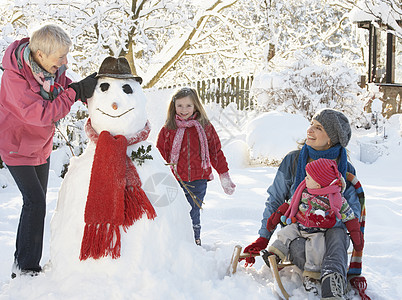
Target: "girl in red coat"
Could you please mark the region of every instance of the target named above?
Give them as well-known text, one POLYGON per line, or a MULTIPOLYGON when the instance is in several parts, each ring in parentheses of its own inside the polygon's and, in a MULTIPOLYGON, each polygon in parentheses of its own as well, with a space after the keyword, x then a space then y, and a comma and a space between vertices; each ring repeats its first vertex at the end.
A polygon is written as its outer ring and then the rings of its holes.
POLYGON ((230 178, 228 166, 226 159, 221 149, 221 144, 218 136, 213 126, 210 122, 200 101, 196 90, 191 88, 185 87, 176 92, 173 96, 169 105, 166 123, 159 133, 157 143, 157 147, 165 160, 172 165, 173 173, 180 183, 191 206, 190 214, 192 221, 195 241, 197 245, 201 245, 200 234, 201 229, 200 220, 200 211, 206 191, 208 181, 213 179, 211 166, 218 172, 223 189, 225 193, 231 195, 235 189, 235 185, 230 178))

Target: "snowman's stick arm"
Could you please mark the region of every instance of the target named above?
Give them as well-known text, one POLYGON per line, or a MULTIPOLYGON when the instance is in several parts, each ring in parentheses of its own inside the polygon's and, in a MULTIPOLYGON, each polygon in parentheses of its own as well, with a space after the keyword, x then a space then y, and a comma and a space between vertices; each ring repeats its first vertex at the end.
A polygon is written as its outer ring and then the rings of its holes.
POLYGON ((202 208, 201 204, 204 203, 199 199, 197 197, 188 187, 188 184, 187 184, 182 180, 177 171, 177 164, 175 163, 166 163, 165 165, 171 166, 171 168, 176 176, 179 180, 181 184, 186 190, 189 194, 196 205, 201 209, 203 209, 202 208))

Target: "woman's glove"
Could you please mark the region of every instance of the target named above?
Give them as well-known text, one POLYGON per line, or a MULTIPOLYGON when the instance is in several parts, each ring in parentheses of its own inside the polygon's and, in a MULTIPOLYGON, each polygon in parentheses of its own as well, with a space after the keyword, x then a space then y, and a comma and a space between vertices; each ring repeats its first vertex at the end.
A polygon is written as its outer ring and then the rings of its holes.
POLYGON ((221 185, 223 189, 226 194, 231 195, 234 193, 236 185, 233 183, 229 175, 229 171, 225 173, 219 174, 221 185))
MULTIPOLYGON (((259 254, 261 250, 265 249, 267 247, 269 240, 263 237, 259 237, 258 239, 249 245, 244 249, 243 253, 258 254, 259 254)), ((246 260, 245 266, 252 266, 255 262, 255 258, 251 256, 244 259, 246 260)))
POLYGON ((350 234, 350 237, 352 241, 355 250, 358 251, 362 251, 364 246, 364 239, 362 231, 361 233, 360 225, 357 218, 352 219, 352 220, 345 222, 345 224, 350 234))
POLYGON ((96 86, 97 84, 97 78, 95 78, 97 74, 96 72, 77 82, 72 83, 68 86, 72 88, 73 88, 76 93, 75 102, 79 99, 84 103, 87 103, 87 99, 92 97, 96 86))
MULTIPOLYGON (((365 277, 360 275, 361 276, 354 276, 349 279, 349 281, 352 287, 356 289, 358 292, 362 300, 372 300, 366 295, 365 291, 367 288, 367 283, 365 277)), ((347 277, 349 278, 349 276, 347 277)))
POLYGON ((289 204, 285 202, 277 209, 277 211, 272 214, 269 218, 267 222, 267 227, 268 231, 273 232, 280 220, 281 216, 284 215, 287 210, 289 206, 289 204))

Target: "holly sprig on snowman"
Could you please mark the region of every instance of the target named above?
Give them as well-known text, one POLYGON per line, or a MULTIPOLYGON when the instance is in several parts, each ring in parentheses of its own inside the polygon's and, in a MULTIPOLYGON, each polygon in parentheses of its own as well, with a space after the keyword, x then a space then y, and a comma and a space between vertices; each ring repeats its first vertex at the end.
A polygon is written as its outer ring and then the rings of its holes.
POLYGON ((152 150, 152 146, 150 145, 149 144, 145 150, 145 148, 142 144, 137 150, 138 151, 132 151, 130 157, 132 161, 136 161, 139 165, 140 167, 148 158, 148 160, 152 160, 153 158, 151 154, 150 154, 152 150))

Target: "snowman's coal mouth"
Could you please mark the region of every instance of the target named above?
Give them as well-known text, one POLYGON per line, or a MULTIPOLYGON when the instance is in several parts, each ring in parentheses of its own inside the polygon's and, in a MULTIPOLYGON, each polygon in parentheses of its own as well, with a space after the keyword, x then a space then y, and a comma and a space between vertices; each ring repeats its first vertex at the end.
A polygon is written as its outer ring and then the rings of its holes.
POLYGON ((100 111, 103 114, 113 118, 118 118, 124 115, 133 110, 135 109, 133 108, 132 108, 119 115, 113 116, 115 115, 111 115, 105 112, 98 108, 96 110, 100 111))

